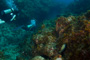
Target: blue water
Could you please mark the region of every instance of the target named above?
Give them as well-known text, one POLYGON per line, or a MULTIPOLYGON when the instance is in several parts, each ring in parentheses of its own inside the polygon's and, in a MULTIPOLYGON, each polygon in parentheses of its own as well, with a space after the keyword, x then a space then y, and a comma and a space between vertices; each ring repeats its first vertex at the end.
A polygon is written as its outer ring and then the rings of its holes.
POLYGON ((64 3, 68 4, 75 1, 73 0, 52 0, 55 2, 63 2, 61 3, 65 2, 64 3))

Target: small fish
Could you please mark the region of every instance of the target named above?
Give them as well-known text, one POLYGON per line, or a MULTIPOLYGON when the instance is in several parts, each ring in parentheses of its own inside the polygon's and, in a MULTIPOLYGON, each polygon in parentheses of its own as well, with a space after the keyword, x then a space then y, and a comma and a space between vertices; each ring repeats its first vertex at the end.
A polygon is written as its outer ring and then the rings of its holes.
POLYGON ((63 44, 59 53, 62 54, 63 54, 66 49, 67 45, 68 44, 63 44))

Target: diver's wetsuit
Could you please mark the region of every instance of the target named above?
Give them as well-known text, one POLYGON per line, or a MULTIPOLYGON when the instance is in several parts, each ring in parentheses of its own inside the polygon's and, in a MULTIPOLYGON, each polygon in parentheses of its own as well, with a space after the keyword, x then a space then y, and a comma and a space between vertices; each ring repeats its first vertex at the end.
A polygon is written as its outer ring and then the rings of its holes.
POLYGON ((27 28, 27 25, 24 25, 22 28, 28 31, 35 31, 36 27, 37 26, 30 27, 32 28, 27 28))
POLYGON ((10 20, 12 18, 10 14, 3 14, 3 16, 1 11, 0 15, 0 19, 7 21, 6 22, 10 20))

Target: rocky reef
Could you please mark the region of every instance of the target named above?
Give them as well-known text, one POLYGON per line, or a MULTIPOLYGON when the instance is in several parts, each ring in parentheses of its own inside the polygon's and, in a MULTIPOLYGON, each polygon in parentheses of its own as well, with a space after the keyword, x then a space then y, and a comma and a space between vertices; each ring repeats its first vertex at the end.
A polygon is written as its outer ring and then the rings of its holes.
POLYGON ((22 42, 26 35, 26 31, 22 29, 18 30, 14 31, 16 30, 12 30, 16 28, 17 27, 13 24, 4 23, 6 24, 1 24, 0 27, 0 60, 4 60, 2 59, 7 60, 16 60, 16 56, 20 55, 19 54, 19 50, 21 49, 18 49, 18 45, 22 42))
POLYGON ((32 36, 34 37, 32 38, 35 44, 34 43, 34 47, 32 47, 33 51, 32 54, 33 52, 33 56, 41 56, 45 58, 46 60, 50 59, 48 60, 57 60, 61 58, 63 59, 61 60, 83 60, 90 59, 89 54, 90 56, 90 46, 89 48, 90 42, 90 30, 89 11, 88 12, 80 16, 76 16, 62 17, 64 16, 57 18, 59 19, 53 20, 52 21, 54 22, 51 22, 43 24, 41 27, 41 31, 40 29, 37 34, 32 36), (49 27, 51 25, 49 25, 50 23, 53 25, 53 27, 49 27), (66 50, 62 52, 61 52, 63 48, 64 49, 66 50), (56 25, 54 25, 53 24, 55 24, 53 23, 56 22, 56 25), (47 25, 48 23, 48 27, 45 27, 47 26, 47 25), (65 45, 66 43, 67 47, 65 45))

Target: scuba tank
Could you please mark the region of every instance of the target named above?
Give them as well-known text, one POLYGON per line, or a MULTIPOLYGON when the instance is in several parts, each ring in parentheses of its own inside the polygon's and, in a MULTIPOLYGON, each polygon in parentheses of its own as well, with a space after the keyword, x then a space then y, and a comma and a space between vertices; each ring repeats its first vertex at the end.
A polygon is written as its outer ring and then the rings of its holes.
POLYGON ((8 14, 15 11, 14 10, 12 7, 11 9, 7 9, 2 11, 1 14, 2 15, 8 14))

